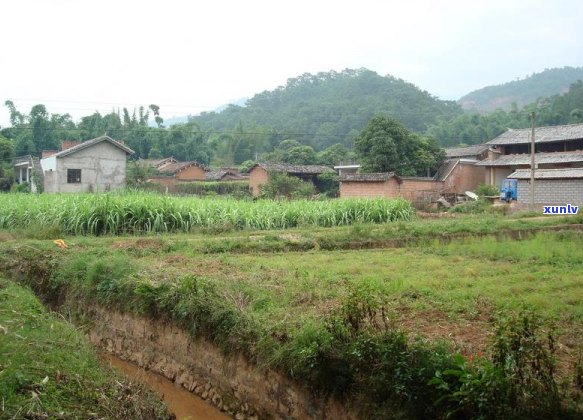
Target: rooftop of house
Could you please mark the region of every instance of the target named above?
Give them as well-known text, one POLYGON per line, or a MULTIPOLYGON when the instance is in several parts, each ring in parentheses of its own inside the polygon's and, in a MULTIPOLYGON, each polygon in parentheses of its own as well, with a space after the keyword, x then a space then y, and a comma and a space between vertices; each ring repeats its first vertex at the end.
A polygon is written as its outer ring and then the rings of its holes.
POLYGON ((158 168, 162 167, 162 166, 178 162, 175 158, 171 157, 166 157, 168 158, 158 159, 140 159, 136 162, 140 165, 150 166, 158 168))
POLYGON ((30 155, 23 155, 25 156, 20 156, 13 158, 12 163, 15 166, 27 166, 31 164, 32 164, 32 156, 30 155))
POLYGON ((113 139, 108 136, 101 136, 96 138, 79 143, 71 147, 65 148, 61 151, 50 156, 51 157, 55 156, 56 157, 61 158, 97 144, 105 141, 119 148, 124 151, 128 154, 134 154, 134 151, 123 144, 113 139))
POLYGON ((249 178, 246 174, 244 175, 228 169, 220 168, 222 169, 207 170, 205 173, 205 179, 208 181, 217 181, 221 180, 226 177, 229 180, 244 180, 249 178))
MULTIPOLYGON (((535 128, 535 143, 542 143, 563 141, 583 139, 583 124, 572 124, 570 125, 566 125, 539 127, 535 128)), ((509 129, 501 135, 486 143, 488 145, 500 145, 523 144, 531 142, 531 128, 526 129, 509 129)))
POLYGON ((466 157, 477 156, 488 150, 489 145, 485 144, 478 144, 480 145, 475 145, 464 147, 448 148, 444 149, 446 154, 446 158, 466 157))
POLYGON ((321 174, 326 172, 330 172, 333 170, 327 166, 319 165, 299 165, 267 163, 258 163, 253 167, 260 167, 264 169, 269 172, 279 172, 293 174, 297 174, 314 175, 321 174))
POLYGON ((177 162, 164 165, 158 169, 160 173, 167 174, 175 174, 190 167, 195 166, 205 169, 203 165, 195 161, 190 161, 186 162, 177 162))
MULTIPOLYGON (((535 155, 535 163, 540 164, 551 164, 570 163, 583 162, 583 151, 574 151, 570 152, 559 152, 537 153, 535 155)), ((530 154, 513 154, 509 155, 501 155, 496 159, 479 161, 476 165, 481 166, 505 166, 526 165, 530 165, 531 162, 531 158, 530 154)))
POLYGON ((347 164, 345 165, 337 165, 333 167, 335 170, 340 169, 360 169, 362 165, 358 164, 347 164))
MULTIPOLYGON (((576 179, 583 178, 583 168, 567 168, 563 169, 535 169, 535 179, 576 179)), ((531 169, 519 169, 512 173, 508 178, 529 180, 531 177, 531 169)))

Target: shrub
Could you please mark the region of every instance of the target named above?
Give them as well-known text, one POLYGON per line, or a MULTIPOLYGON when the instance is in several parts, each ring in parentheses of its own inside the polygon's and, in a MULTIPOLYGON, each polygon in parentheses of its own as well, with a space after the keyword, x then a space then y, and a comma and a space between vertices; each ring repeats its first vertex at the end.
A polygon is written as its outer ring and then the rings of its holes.
POLYGON ((483 184, 479 184, 475 191, 476 194, 481 197, 488 196, 499 196, 500 193, 498 188, 494 185, 483 184))
POLYGON ((320 191, 329 197, 339 197, 339 186, 338 175, 334 172, 327 172, 322 174, 318 175, 317 180, 318 187, 320 191))
POLYGON ((553 327, 543 331, 542 320, 529 311, 523 311, 515 315, 499 317, 493 342, 491 361, 481 355, 473 356, 457 355, 455 359, 456 368, 437 371, 430 383, 444 394, 435 403, 446 413, 446 417, 471 418, 563 418, 568 415, 560 404, 560 397, 554 375, 555 371, 555 333, 553 327))
POLYGON ((209 181, 202 181, 198 182, 179 183, 176 187, 176 192, 183 194, 191 194, 207 196, 218 195, 230 195, 238 197, 250 197, 249 181, 223 181, 219 182, 209 181))
POLYGON ((256 164, 256 162, 252 160, 246 160, 239 165, 239 171, 242 173, 248 173, 252 167, 256 164))
POLYGON ((315 192, 315 187, 310 183, 302 180, 296 177, 281 173, 271 173, 269 179, 269 181, 264 184, 262 184, 260 188, 262 197, 267 198, 310 198, 315 192))

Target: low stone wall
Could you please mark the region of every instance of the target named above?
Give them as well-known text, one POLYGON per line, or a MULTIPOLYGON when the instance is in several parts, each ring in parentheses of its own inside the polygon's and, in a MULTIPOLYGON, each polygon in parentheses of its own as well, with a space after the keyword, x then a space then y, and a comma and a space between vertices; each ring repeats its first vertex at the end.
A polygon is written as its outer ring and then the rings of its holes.
POLYGON ((192 339, 185 331, 161 321, 155 321, 98 307, 91 310, 93 325, 89 334, 90 340, 97 346, 123 359, 160 374, 202 397, 210 403, 240 420, 248 418, 311 419, 355 419, 356 416, 347 411, 341 404, 334 400, 317 398, 304 387, 277 372, 260 369, 240 355, 226 355, 205 339, 192 339))

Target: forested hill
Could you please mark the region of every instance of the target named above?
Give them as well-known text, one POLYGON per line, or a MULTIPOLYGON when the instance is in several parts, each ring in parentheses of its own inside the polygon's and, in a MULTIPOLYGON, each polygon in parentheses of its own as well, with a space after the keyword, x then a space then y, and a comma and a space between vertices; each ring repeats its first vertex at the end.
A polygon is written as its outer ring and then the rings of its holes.
POLYGON ((489 112, 499 108, 506 110, 510 110, 513 102, 519 107, 532 103, 542 97, 547 97, 562 94, 568 91, 570 85, 578 80, 583 80, 583 67, 564 67, 562 68, 547 69, 540 73, 536 73, 524 79, 513 81, 499 85, 485 87, 470 93, 462 97, 459 102, 465 110, 474 110, 480 112, 489 112))
POLYGON ((440 117, 449 119, 462 113, 460 106, 456 102, 440 100, 412 84, 390 76, 383 77, 372 71, 364 69, 314 74, 305 74, 288 80, 285 86, 258 94, 247 101, 246 106, 231 106, 219 113, 213 111, 189 118, 203 129, 231 130, 241 122, 246 131, 268 127, 287 137, 321 150, 335 143, 342 143, 350 147, 352 139, 367 123, 376 114, 387 114, 395 118, 412 130, 422 132, 440 117))
POLYGON ((426 134, 436 139, 441 146, 456 146, 460 144, 478 144, 493 139, 509 128, 523 128, 530 127, 532 123, 531 117, 532 112, 536 112, 536 125, 541 126, 548 126, 583 123, 583 81, 579 80, 571 85, 567 93, 542 99, 525 106, 507 111, 500 109, 493 112, 481 114, 468 112, 449 120, 443 120, 430 127, 426 134))

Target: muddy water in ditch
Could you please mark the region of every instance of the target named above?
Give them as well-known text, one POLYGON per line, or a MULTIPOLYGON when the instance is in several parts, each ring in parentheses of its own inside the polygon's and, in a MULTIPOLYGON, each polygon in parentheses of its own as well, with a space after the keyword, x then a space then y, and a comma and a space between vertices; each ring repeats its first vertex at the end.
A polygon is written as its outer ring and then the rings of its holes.
POLYGON ((144 384, 160 395, 170 409, 175 415, 178 420, 188 419, 193 420, 203 419, 214 420, 220 420, 229 419, 231 418, 216 408, 208 404, 201 398, 176 385, 161 375, 142 369, 135 365, 108 354, 105 358, 113 368, 129 378, 144 384))

